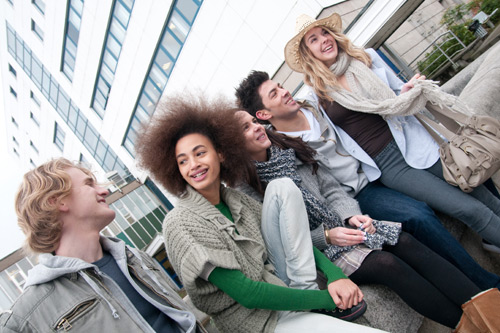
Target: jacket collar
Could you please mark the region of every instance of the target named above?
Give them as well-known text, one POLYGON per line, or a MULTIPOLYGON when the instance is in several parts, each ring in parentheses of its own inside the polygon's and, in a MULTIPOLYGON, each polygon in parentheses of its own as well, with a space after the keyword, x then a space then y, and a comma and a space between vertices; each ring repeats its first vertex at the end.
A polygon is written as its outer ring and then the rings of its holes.
MULTIPOLYGON (((44 253, 39 255, 38 259, 39 263, 28 272, 28 276, 25 284, 25 288, 31 285, 35 285, 48 282, 67 274, 75 273, 82 270, 96 267, 92 263, 88 263, 81 259, 72 257, 57 256, 50 253, 44 253)), ((120 239, 101 236, 100 238, 100 242, 104 250, 108 251, 117 261, 122 258, 125 258, 125 243, 120 239)))

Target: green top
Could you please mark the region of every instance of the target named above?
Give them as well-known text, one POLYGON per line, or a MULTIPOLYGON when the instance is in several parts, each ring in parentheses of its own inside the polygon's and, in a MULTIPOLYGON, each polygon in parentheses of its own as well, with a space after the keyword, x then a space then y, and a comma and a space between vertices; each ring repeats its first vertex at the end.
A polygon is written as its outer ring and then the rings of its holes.
MULTIPOLYGON (((308 310, 313 309, 334 309, 336 306, 327 290, 306 290, 296 289, 274 285, 266 282, 255 281, 247 277, 240 271, 216 267, 209 276, 209 281, 236 301, 247 308, 255 308, 282 311, 308 310)), ((316 265, 325 275, 329 283, 342 278, 347 278, 340 269, 336 266, 320 251, 313 246, 313 251, 316 265)), ((226 204, 222 202, 215 206, 225 216, 230 220, 234 222, 231 214, 226 204)))
POLYGON ((227 218, 232 222, 234 223, 234 220, 232 216, 231 212, 229 208, 225 202, 221 200, 219 204, 215 205, 216 208, 227 218))

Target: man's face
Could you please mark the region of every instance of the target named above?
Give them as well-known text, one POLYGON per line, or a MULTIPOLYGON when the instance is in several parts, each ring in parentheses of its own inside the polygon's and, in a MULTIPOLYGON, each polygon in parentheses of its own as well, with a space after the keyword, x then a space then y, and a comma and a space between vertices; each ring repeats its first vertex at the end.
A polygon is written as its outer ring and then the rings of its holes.
POLYGON ((259 86, 258 92, 266 109, 257 112, 257 118, 270 121, 272 123, 272 118, 277 119, 285 119, 296 114, 300 107, 300 106, 293 98, 290 93, 279 84, 271 80, 267 80, 259 86), (264 119, 265 117, 269 117, 268 119, 264 119))
POLYGON ((108 190, 96 184, 94 178, 77 168, 70 168, 65 171, 70 176, 72 185, 70 195, 61 200, 60 210, 68 217, 65 221, 74 221, 80 225, 77 227, 95 231, 99 231, 114 219, 115 213, 105 201, 105 197, 109 194, 108 190))

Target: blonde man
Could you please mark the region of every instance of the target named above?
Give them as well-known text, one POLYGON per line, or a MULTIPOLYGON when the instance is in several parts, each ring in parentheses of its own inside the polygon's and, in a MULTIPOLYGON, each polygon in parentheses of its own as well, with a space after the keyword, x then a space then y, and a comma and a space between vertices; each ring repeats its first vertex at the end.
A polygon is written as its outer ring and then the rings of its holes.
POLYGON ((90 171, 63 158, 59 158, 44 164, 26 174, 17 196, 15 204, 19 224, 26 236, 25 249, 39 254, 39 264, 29 271, 24 291, 9 311, 2 313, 0 323, 0 332, 44 332, 70 329, 75 332, 205 332, 182 300, 168 284, 163 270, 152 258, 138 250, 127 246, 120 239, 103 237, 98 233, 115 218, 115 213, 108 205, 105 199, 109 192, 98 184, 90 171))

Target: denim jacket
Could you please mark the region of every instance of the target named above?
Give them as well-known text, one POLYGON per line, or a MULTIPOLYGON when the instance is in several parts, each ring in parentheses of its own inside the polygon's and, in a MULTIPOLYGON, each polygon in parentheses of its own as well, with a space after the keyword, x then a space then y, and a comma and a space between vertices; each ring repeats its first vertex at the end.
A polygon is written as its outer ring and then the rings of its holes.
MULTIPOLYGON (((40 263, 30 271, 24 292, 15 302, 9 311, 3 312, 0 316, 0 332, 56 332, 63 331, 86 332, 155 332, 133 306, 118 285, 105 274, 100 272, 98 267, 79 259, 43 254, 39 258, 40 263)), ((182 332, 206 332, 178 294, 170 287, 163 269, 152 258, 138 250, 126 246, 123 241, 113 238, 101 237, 101 243, 104 249, 110 252, 120 268, 135 289, 147 300, 177 322, 182 332)))
MULTIPOLYGON (((393 137, 408 165, 417 169, 425 169, 431 167, 439 158, 438 146, 436 142, 414 116, 394 116, 386 119, 393 137), (402 128, 398 128, 393 120, 397 120, 396 123, 400 124, 402 128)), ((374 181, 380 177, 381 173, 379 169, 371 157, 344 131, 339 127, 332 123, 321 106, 316 95, 310 87, 307 87, 302 98, 317 109, 322 111, 321 115, 317 116, 319 122, 326 121, 335 131, 340 140, 343 147, 347 152, 361 162, 361 167, 364 172, 370 181, 374 181)), ((397 94, 399 94, 403 83, 385 63, 379 55, 372 49, 366 49, 367 53, 372 57, 372 65, 371 70, 397 94)))

